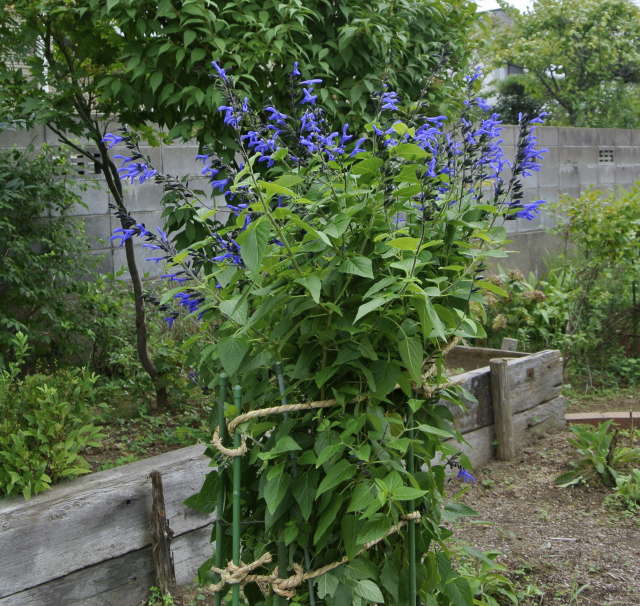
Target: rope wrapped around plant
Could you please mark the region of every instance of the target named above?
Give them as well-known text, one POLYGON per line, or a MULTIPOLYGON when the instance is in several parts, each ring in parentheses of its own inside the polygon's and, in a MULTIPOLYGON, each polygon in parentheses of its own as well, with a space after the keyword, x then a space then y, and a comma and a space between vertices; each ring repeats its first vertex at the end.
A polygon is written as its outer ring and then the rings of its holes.
MULTIPOLYGON (((220 575, 221 579, 219 583, 207 585, 206 589, 214 594, 222 591, 226 585, 238 585, 243 586, 249 583, 256 583, 265 594, 271 589, 275 593, 281 597, 292 598, 296 595, 296 589, 305 582, 319 577, 350 561, 347 556, 316 569, 305 572, 301 565, 295 563, 291 566, 296 573, 286 578, 279 578, 278 567, 269 575, 252 574, 253 571, 273 561, 272 553, 267 552, 257 560, 249 564, 236 565, 231 562, 224 568, 211 567, 212 571, 220 575)), ((390 536, 397 533, 406 526, 409 521, 418 521, 422 518, 418 510, 405 515, 402 520, 390 527, 384 535, 365 544, 354 556, 357 557, 380 543, 390 536)))

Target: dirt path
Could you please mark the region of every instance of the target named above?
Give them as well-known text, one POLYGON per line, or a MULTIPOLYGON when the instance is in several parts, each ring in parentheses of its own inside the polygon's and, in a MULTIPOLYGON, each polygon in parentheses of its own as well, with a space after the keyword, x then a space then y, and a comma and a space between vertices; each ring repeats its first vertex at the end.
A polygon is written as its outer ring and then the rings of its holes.
POLYGON ((522 602, 522 606, 640 606, 640 521, 609 510, 602 504, 607 491, 598 487, 561 489, 554 486, 553 479, 562 472, 571 456, 571 448, 567 442, 569 431, 545 437, 526 449, 513 463, 493 462, 477 473, 478 482, 463 495, 462 501, 480 513, 480 518, 492 524, 486 525, 468 521, 457 525, 456 535, 477 548, 499 550, 505 555, 500 561, 512 570, 519 570, 518 585, 536 584, 544 594, 522 602), (583 585, 587 585, 576 598, 576 593, 583 585))

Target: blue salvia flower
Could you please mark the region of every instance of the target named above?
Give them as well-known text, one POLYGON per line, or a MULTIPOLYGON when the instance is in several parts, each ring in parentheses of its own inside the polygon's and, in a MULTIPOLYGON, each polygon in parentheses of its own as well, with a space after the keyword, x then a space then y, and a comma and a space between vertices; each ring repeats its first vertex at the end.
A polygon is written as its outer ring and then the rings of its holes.
POLYGON ((229 178, 222 178, 224 179, 214 180, 210 181, 210 184, 213 189, 222 192, 225 190, 231 181, 229 178))
POLYGON ((516 213, 516 217, 524 218, 528 220, 533 220, 540 212, 540 208, 538 208, 547 202, 544 200, 537 200, 537 201, 522 204, 522 209, 516 213))
POLYGON ((341 145, 344 145, 343 146, 352 139, 353 139, 353 135, 348 135, 348 129, 349 125, 350 124, 346 123, 342 125, 341 136, 341 145))
POLYGON ((107 148, 110 149, 125 140, 125 137, 116 134, 110 133, 106 133, 102 139, 103 143, 107 143, 107 148))
POLYGON ((388 110, 397 111, 398 109, 399 98, 397 92, 391 91, 382 93, 381 98, 381 110, 388 110))
POLYGON ((465 483, 474 483, 477 481, 475 477, 468 471, 460 466, 458 473, 457 474, 457 478, 465 483))
POLYGON ((474 70, 473 74, 468 75, 464 77, 465 83, 470 84, 476 81, 483 75, 482 68, 479 64, 474 70))
POLYGON ((113 230, 113 234, 110 238, 111 241, 120 240, 119 246, 123 246, 125 242, 135 236, 138 237, 153 237, 153 234, 147 230, 144 224, 136 224, 128 228, 117 228, 113 230))
POLYGON ((296 60, 293 64, 293 68, 291 74, 293 77, 297 77, 301 75, 301 73, 299 69, 299 62, 297 61, 296 60))
POLYGON ((313 88, 303 88, 303 99, 299 102, 302 104, 309 104, 314 105, 317 100, 317 95, 313 95, 313 88))
POLYGON ((218 75, 224 82, 228 82, 228 78, 226 72, 216 61, 212 61, 211 64, 214 68, 218 74, 218 75))
POLYGON ((274 107, 270 106, 264 107, 265 111, 269 112, 268 120, 274 122, 279 125, 286 125, 286 120, 289 116, 281 112, 274 107))
POLYGON ((234 108, 230 106, 223 105, 218 107, 218 112, 225 112, 225 115, 223 119, 223 123, 236 129, 239 127, 239 118, 235 115, 234 108))
POLYGON ((113 158, 122 160, 122 164, 118 170, 120 177, 124 180, 129 180, 131 184, 135 184, 136 180, 141 184, 157 175, 157 171, 149 166, 138 158, 129 157, 118 154, 113 158))

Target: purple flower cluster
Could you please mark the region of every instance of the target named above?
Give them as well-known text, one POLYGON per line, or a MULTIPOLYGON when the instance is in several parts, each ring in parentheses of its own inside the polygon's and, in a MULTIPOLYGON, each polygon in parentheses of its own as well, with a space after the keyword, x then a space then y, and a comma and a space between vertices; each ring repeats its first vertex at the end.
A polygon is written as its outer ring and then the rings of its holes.
POLYGON ((112 157, 121 161, 121 165, 118 169, 118 173, 123 180, 129 180, 130 184, 135 184, 137 180, 141 184, 157 175, 157 171, 144 162, 139 158, 127 156, 120 154, 116 154, 112 157))

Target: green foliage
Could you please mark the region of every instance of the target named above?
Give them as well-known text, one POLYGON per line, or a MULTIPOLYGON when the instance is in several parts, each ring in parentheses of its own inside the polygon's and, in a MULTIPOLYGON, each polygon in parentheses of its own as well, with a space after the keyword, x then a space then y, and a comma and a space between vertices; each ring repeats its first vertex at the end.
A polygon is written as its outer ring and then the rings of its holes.
POLYGON ((510 19, 494 22, 486 54, 496 67, 509 63, 523 67, 526 73, 518 79, 524 84, 528 95, 551 112, 554 123, 575 126, 635 128, 640 124, 637 101, 640 79, 640 9, 629 0, 537 0, 528 12, 522 13, 502 2, 501 6, 507 13, 510 19))
POLYGON ((468 580, 474 597, 473 606, 500 606, 504 604, 512 604, 516 606, 519 604, 518 593, 514 584, 507 575, 508 569, 503 565, 496 562, 501 553, 494 551, 482 552, 470 546, 462 546, 458 553, 459 559, 456 563, 458 569, 468 580))
POLYGON ((613 494, 607 496, 605 502, 613 508, 622 509, 634 514, 640 513, 640 469, 632 469, 630 475, 618 475, 617 482, 613 494))
POLYGON ((551 271, 541 280, 532 275, 525 279, 519 271, 492 278, 497 285, 507 291, 507 297, 489 293, 487 321, 488 342, 497 348, 504 336, 518 338, 526 351, 534 351, 549 347, 562 349, 568 369, 575 383, 590 385, 632 384, 637 382, 640 352, 640 227, 640 185, 605 193, 592 188, 576 198, 565 196, 551 208, 558 214, 559 224, 555 231, 566 239, 568 253, 555 258, 551 271))
POLYGON ((322 0, 288 2, 240 0, 194 2, 190 0, 112 0, 84 0, 82 8, 98 22, 110 23, 119 34, 113 72, 100 81, 100 93, 122 104, 126 123, 139 125, 144 118, 171 129, 171 135, 181 138, 231 142, 222 126, 222 118, 210 109, 223 104, 223 97, 210 76, 210 60, 221 57, 225 68, 237 75, 239 88, 247 94, 255 108, 270 104, 285 109, 292 103, 289 77, 294 61, 318 67, 309 77, 323 77, 327 85, 320 94, 325 109, 358 130, 372 118, 370 96, 385 80, 406 99, 426 98, 432 114, 440 114, 451 100, 459 99, 458 84, 451 74, 465 71, 469 52, 468 32, 475 18, 475 6, 466 0, 404 0, 372 4, 351 0, 329 3, 322 0))
POLYGON ((517 124, 519 114, 528 115, 539 115, 544 108, 544 103, 538 99, 535 99, 527 90, 527 77, 520 75, 512 75, 502 80, 497 82, 495 86, 497 97, 493 110, 500 115, 504 124, 517 124))
POLYGON ((570 428, 575 437, 569 439, 570 444, 574 447, 581 458, 571 463, 571 470, 560 475, 555 481, 558 486, 565 487, 582 483, 588 483, 595 478, 608 487, 615 487, 618 482, 620 469, 627 465, 640 462, 640 448, 618 447, 618 435, 616 431, 611 431, 612 422, 608 421, 600 424, 597 428, 587 425, 574 425, 570 428))
POLYGON ((6 359, 11 338, 18 330, 27 334, 36 356, 45 357, 71 348, 70 337, 78 325, 76 318, 78 299, 87 292, 88 283, 84 281, 94 266, 86 252, 88 246, 81 223, 64 215, 73 205, 80 203, 79 197, 73 192, 68 163, 64 157, 46 146, 41 152, 10 150, 0 151, 0 293, 0 367, 6 359))
POLYGON ((7 369, 0 372, 0 494, 7 496, 22 494, 26 499, 42 491, 61 479, 74 477, 91 470, 79 451, 89 446, 98 446, 101 435, 91 421, 92 407, 96 405, 94 388, 97 377, 81 369, 61 371, 51 375, 35 374, 20 378, 20 369, 27 356, 28 348, 26 336, 19 332, 13 340, 15 362, 11 363, 7 369))

